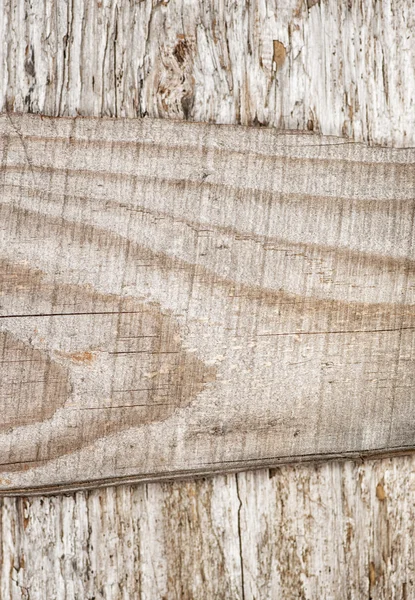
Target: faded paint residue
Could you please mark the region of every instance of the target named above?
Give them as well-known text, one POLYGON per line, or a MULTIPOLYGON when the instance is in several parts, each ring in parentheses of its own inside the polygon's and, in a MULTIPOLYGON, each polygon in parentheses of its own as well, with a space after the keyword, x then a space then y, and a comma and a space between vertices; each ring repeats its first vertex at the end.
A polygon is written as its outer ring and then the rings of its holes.
POLYGON ((273 61, 278 69, 282 67, 285 61, 286 57, 286 49, 283 43, 278 40, 274 40, 273 43, 273 61))
POLYGON ((380 482, 379 482, 376 487, 376 496, 378 499, 378 500, 382 501, 386 499, 386 495, 383 484, 380 482))
POLYGON ((63 355, 70 359, 73 362, 79 364, 84 364, 89 365, 93 363, 96 357, 95 354, 90 351, 83 351, 79 352, 76 352, 63 355))

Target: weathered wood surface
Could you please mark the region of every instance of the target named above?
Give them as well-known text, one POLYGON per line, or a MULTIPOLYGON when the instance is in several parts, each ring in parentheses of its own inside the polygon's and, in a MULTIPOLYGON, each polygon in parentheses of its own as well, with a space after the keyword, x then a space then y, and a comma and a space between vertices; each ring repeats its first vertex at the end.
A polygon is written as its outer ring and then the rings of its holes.
POLYGON ((154 479, 316 458, 405 450, 415 448, 415 150, 370 148, 338 138, 306 134, 279 134, 270 129, 176 123, 163 120, 54 119, 34 116, 1 115, 2 181, 0 185, 1 392, 0 457, 1 491, 85 486, 115 480, 154 479))
POLYGON ((274 471, 261 470, 188 482, 124 486, 60 496, 2 499, 1 521, 2 543, 2 598, 120 599, 243 599, 305 598, 309 599, 378 598, 402 600, 413 598, 415 557, 414 514, 415 474, 413 457, 359 463, 285 466, 274 471))
MULTIPOLYGON (((209 3, 153 3, 28 2, 4 2, 0 54, 7 64, 0 79, 1 110, 27 110, 52 114, 139 116, 143 114, 246 124, 259 121, 293 129, 313 128, 327 134, 346 135, 380 144, 414 146, 413 103, 415 85, 414 4, 408 0, 385 2, 341 2, 329 0, 305 2, 209 3), (279 67, 273 66, 273 39, 284 43, 286 58, 277 43, 279 67)), ((313 467, 301 466, 258 471, 188 483, 135 485, 47 498, 2 499, 1 504, 1 597, 6 599, 83 598, 93 599, 158 598, 267 598, 408 599, 415 595, 415 520, 414 489, 415 456, 373 461, 334 463, 313 467)))

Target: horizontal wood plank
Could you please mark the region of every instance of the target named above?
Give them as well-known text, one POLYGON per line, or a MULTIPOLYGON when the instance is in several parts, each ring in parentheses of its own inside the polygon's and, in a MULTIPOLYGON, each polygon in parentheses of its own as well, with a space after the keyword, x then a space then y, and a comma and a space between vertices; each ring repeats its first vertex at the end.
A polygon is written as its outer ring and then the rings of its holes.
POLYGON ((415 188, 415 149, 381 149, 314 134, 280 133, 268 129, 194 124, 152 120, 54 119, 10 114, 0 116, 1 151, 0 258, 0 491, 4 493, 76 488, 115 481, 146 480, 277 464, 288 461, 404 451, 414 448, 415 249, 414 240, 415 188))

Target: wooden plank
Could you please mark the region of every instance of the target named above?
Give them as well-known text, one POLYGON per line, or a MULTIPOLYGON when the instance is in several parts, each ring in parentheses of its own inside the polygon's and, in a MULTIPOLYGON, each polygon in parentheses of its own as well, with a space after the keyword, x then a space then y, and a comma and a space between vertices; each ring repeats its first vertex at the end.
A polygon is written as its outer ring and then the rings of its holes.
POLYGON ((35 599, 95 597, 102 599, 145 598, 209 598, 254 599, 295 598, 301 591, 306 599, 323 598, 368 598, 369 589, 375 599, 398 598, 411 598, 415 560, 414 509, 415 472, 413 455, 401 458, 312 465, 285 466, 269 472, 265 469, 192 481, 128 485, 47 497, 4 498, 0 500, 1 547, 2 557, 0 579, 4 598, 24 599, 26 588, 35 599))
POLYGON ((1 236, 1 404, 4 412, 0 435, 1 489, 4 493, 89 486, 111 481, 165 478, 301 460, 402 451, 413 448, 415 315, 414 222, 415 150, 373 148, 336 138, 305 134, 278 134, 273 130, 144 120, 54 119, 4 114, 0 119, 2 147, 1 236))

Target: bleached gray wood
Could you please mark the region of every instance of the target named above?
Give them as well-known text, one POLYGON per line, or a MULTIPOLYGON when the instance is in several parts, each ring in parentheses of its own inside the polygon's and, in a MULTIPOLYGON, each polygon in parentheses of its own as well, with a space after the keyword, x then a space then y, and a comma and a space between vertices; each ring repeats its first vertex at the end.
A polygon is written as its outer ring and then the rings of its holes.
POLYGON ((0 117, 2 172, 0 195, 1 373, 0 492, 93 486, 116 480, 168 478, 319 458, 395 452, 414 448, 415 349, 415 150, 370 148, 338 138, 306 134, 279 134, 269 129, 180 123, 161 120, 56 119, 6 114, 0 117))
MULTIPOLYGON (((7 598, 117 598, 212 598, 223 597, 272 598, 277 594, 285 598, 410 598, 414 593, 414 456, 377 461, 333 463, 311 468, 303 466, 281 468, 270 478, 267 470, 237 474, 239 497, 233 475, 191 483, 126 486, 68 496, 2 500, 1 525, 2 597, 7 598), (382 481, 385 492, 381 501, 375 493, 382 481), (239 503, 242 528, 237 536, 239 503)), ((305 3, 289 2, 237 4, 168 2, 152 6, 150 2, 96 4, 25 2, 1 3, 8 17, 0 22, 2 29, 0 52, 8 58, 9 69, 1 71, 0 93, 11 110, 23 109, 58 115, 60 110, 88 115, 115 114, 115 97, 125 116, 136 116, 144 93, 148 115, 182 117, 183 76, 197 91, 197 101, 188 103, 188 118, 226 122, 259 120, 301 129, 313 126, 327 134, 345 134, 387 145, 414 145, 413 110, 415 5, 407 0, 384 2, 339 2, 335 0, 305 3), (272 65, 272 39, 283 41, 287 49, 287 60, 274 78, 270 69, 262 80, 261 64, 272 65), (174 59, 175 45, 184 38, 193 40, 183 70, 174 59), (24 70, 26 48, 34 47, 37 64, 34 77, 24 70), (116 81, 112 71, 114 47, 126 68, 120 69, 116 81), (267 89, 279 99, 270 108, 267 89)))

